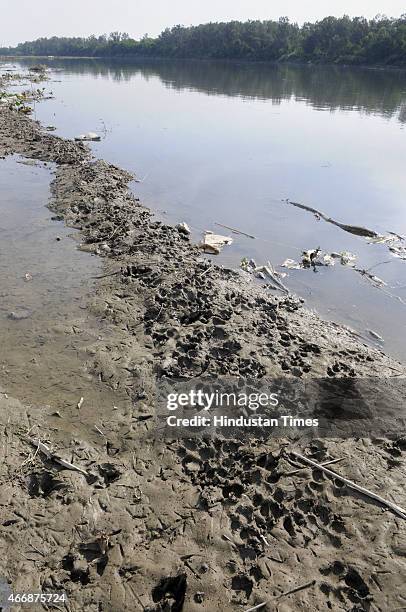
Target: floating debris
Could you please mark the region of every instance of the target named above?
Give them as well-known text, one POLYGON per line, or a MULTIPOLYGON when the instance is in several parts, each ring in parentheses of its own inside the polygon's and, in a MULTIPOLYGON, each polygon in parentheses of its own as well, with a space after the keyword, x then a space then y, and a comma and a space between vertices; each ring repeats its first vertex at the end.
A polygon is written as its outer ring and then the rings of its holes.
POLYGON ((314 214, 318 220, 322 219, 327 222, 337 226, 347 232, 360 236, 372 238, 380 237, 378 233, 374 231, 364 227, 345 224, 335 220, 324 213, 316 209, 306 205, 286 199, 287 200, 283 200, 288 204, 310 212, 314 214))
POLYGON ((288 258, 281 264, 281 267, 284 267, 290 269, 299 269, 297 270, 303 269, 303 265, 300 263, 292 259, 288 258))
POLYGON ((393 246, 389 247, 389 249, 393 254, 394 256, 403 260, 406 260, 406 246, 402 246, 398 245, 400 246, 393 246))
POLYGON ((257 266, 255 260, 251 259, 243 258, 241 261, 240 266, 244 271, 254 275, 257 278, 263 280, 270 279, 274 284, 275 289, 283 290, 284 292, 289 293, 289 291, 285 285, 278 279, 283 278, 288 274, 278 272, 275 270, 271 262, 268 260, 266 265, 257 266))
POLYGON ((97 134, 93 132, 87 132, 89 133, 78 135, 80 136, 75 137, 74 141, 100 141, 101 137, 97 134))
POLYGON ((205 253, 214 254, 219 254, 224 246, 232 244, 233 240, 231 237, 215 234, 209 231, 206 231, 202 240, 200 246, 205 253))
POLYGON ((360 226, 345 224, 335 220, 324 213, 316 209, 306 205, 286 199, 285 202, 291 205, 310 212, 315 215, 317 220, 323 219, 325 221, 339 227, 349 233, 363 237, 371 244, 382 244, 387 245, 390 251, 394 256, 403 260, 406 260, 406 237, 394 232, 387 232, 387 234, 380 234, 373 230, 360 226))
POLYGON ((375 287, 380 288, 387 286, 386 282, 366 269, 356 267, 355 264, 357 257, 356 255, 347 251, 329 253, 323 253, 320 248, 304 251, 302 255, 302 261, 299 262, 292 259, 286 259, 280 266, 289 269, 303 270, 312 268, 315 272, 317 266, 334 266, 335 260, 339 260, 341 265, 349 267, 372 283, 375 287))
POLYGON ((336 258, 340 260, 341 265, 345 265, 353 267, 355 265, 356 257, 355 255, 347 251, 339 253, 334 252, 330 253, 325 253, 319 248, 303 251, 302 256, 302 260, 299 262, 289 258, 284 261, 280 266, 290 269, 309 269, 311 266, 314 270, 316 266, 334 266, 336 258))
POLYGON ((217 222, 214 224, 227 229, 228 229, 234 233, 248 237, 252 239, 256 239, 256 237, 243 231, 218 222, 217 222))
POLYGON ((384 244, 388 246, 389 250, 393 255, 393 256, 401 259, 406 260, 406 238, 397 234, 391 232, 387 235, 383 235, 368 240, 369 243, 374 244, 384 244))
POLYGON ((380 278, 372 274, 367 270, 354 267, 353 269, 357 272, 362 276, 368 279, 371 283, 377 287, 382 287, 387 286, 387 283, 380 278))
POLYGON ((319 256, 320 253, 321 255, 321 251, 320 247, 315 248, 317 249, 306 250, 308 251, 303 251, 302 256, 302 265, 306 268, 317 265, 322 265, 322 264, 321 260, 318 260, 319 256))
POLYGON ((371 337, 378 341, 382 343, 384 343, 384 340, 382 336, 373 330, 369 329, 365 330, 368 332, 371 337))
POLYGON ((334 252, 330 254, 330 257, 334 259, 339 259, 342 266, 343 265, 354 267, 357 256, 354 254, 348 251, 343 251, 338 253, 334 252))

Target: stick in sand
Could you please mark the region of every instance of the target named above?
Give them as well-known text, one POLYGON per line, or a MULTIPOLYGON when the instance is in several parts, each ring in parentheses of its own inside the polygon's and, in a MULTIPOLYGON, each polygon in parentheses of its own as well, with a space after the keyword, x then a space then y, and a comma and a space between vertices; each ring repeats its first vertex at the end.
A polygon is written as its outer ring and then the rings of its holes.
POLYGON ((71 463, 61 458, 57 455, 51 452, 51 450, 44 444, 41 441, 33 439, 29 439, 30 443, 34 446, 40 451, 44 454, 50 459, 58 463, 66 469, 74 471, 81 473, 86 476, 88 475, 86 471, 79 467, 78 467, 71 463))
POLYGON ((358 485, 323 466, 300 454, 293 451, 290 451, 292 455, 306 463, 322 471, 331 476, 340 480, 349 487, 377 501, 389 509, 402 518, 406 520, 406 510, 395 504, 387 500, 367 489, 358 485))
POLYGON ((315 585, 317 580, 313 580, 297 587, 292 588, 292 589, 277 596, 268 601, 263 602, 257 605, 246 610, 245 612, 253 612, 261 609, 267 605, 267 604, 286 596, 290 595, 315 585))
MULTIPOLYGON (((289 477, 303 471, 304 470, 309 469, 310 465, 309 467, 305 467, 299 468, 293 471, 283 474, 282 475, 286 477, 289 477)), ((325 466, 333 464, 340 462, 344 460, 344 456, 343 458, 339 458, 331 460, 328 461, 321 464, 323 466, 325 466)))

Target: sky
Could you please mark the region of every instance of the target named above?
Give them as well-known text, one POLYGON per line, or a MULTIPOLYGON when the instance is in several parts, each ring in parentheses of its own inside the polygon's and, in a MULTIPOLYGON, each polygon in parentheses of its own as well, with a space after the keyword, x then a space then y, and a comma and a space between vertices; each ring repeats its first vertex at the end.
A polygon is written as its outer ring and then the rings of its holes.
POLYGON ((136 39, 146 34, 154 36, 167 27, 179 24, 188 25, 216 21, 259 19, 276 19, 282 16, 287 16, 293 21, 301 22, 320 19, 328 15, 341 16, 345 14, 352 16, 362 15, 370 18, 380 13, 384 13, 389 16, 398 16, 406 11, 405 0, 150 0, 0 0, 0 47, 15 44, 43 36, 83 36, 121 31, 127 32, 136 39))

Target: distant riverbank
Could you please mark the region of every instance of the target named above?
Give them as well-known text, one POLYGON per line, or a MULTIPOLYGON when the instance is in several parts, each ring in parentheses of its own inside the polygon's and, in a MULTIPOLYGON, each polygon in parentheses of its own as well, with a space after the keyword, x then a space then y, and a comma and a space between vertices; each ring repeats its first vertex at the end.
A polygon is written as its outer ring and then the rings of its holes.
POLYGON ((406 17, 392 18, 380 16, 370 20, 361 17, 351 18, 344 16, 340 18, 328 17, 314 23, 305 23, 302 27, 283 16, 277 21, 259 21, 216 23, 208 23, 197 26, 177 26, 165 30, 156 38, 145 36, 140 40, 135 40, 125 33, 113 32, 109 35, 83 37, 59 37, 43 38, 19 44, 15 47, 0 48, 0 54, 26 56, 102 57, 107 58, 116 57, 182 59, 239 60, 258 61, 293 61, 319 63, 331 63, 345 65, 406 66, 406 17))

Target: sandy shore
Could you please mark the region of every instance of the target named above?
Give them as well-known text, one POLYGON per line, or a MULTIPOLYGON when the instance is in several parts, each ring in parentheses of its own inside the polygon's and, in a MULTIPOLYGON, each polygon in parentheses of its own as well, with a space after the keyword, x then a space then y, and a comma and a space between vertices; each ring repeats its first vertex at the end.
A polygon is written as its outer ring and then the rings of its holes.
MULTIPOLYGON (((156 383, 163 379, 230 376, 260 379, 274 377, 348 379, 375 377, 403 380, 406 367, 365 344, 349 329, 320 319, 292 295, 276 297, 241 274, 207 262, 183 232, 154 219, 153 214, 140 204, 129 189, 130 173, 92 157, 88 147, 50 134, 28 116, 7 107, 0 107, 0 157, 12 154, 56 164, 50 207, 68 226, 79 229, 83 248, 104 258, 105 271, 88 306, 92 314, 110 325, 109 341, 97 340, 90 347, 83 364, 96 379, 129 399, 129 407, 95 415, 75 406, 60 417, 70 424, 71 437, 56 424, 50 407, 24 405, 8 396, 6 387, 0 389, 0 422, 2 434, 0 477, 0 583, 16 592, 66 592, 69 601, 65 608, 72 611, 218 611, 256 609, 285 611, 352 610, 405 610, 406 521, 318 470, 292 468, 290 450, 296 450, 319 463, 340 458, 337 472, 405 508, 405 438, 401 432, 395 437, 337 439, 244 441, 224 438, 159 440, 150 435, 156 425, 156 383), (83 472, 67 469, 29 442, 40 439, 83 472), (90 434, 96 423, 102 423, 98 445, 90 434), (81 409, 80 423, 74 418, 81 409)), ((399 386, 398 397, 400 408, 404 394, 399 386)), ((30 609, 49 609, 39 603, 30 609)))

